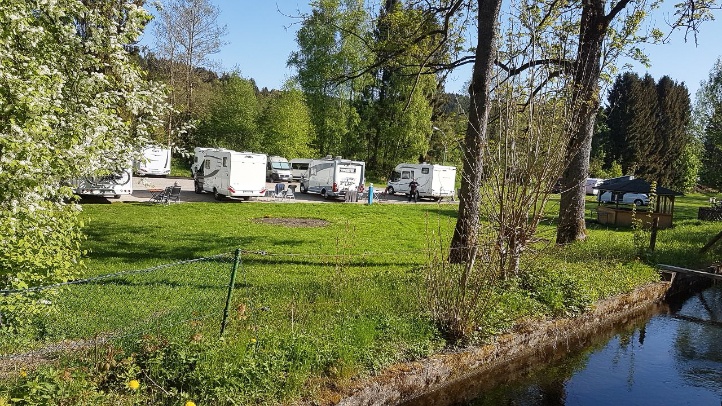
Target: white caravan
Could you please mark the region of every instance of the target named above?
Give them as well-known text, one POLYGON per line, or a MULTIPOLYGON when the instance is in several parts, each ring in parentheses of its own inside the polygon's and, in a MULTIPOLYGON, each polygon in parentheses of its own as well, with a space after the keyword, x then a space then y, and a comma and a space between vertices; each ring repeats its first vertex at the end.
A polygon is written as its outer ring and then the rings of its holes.
POLYGON ((441 199, 445 197, 454 197, 455 191, 456 171, 456 167, 430 164, 425 163, 421 164, 402 163, 396 166, 387 184, 386 190, 388 194, 401 193, 408 194, 410 191, 409 183, 415 179, 417 183, 417 190, 419 197, 425 198, 441 199))
POLYGON ((143 176, 147 175, 166 176, 170 174, 171 166, 171 151, 170 149, 153 146, 149 146, 142 150, 142 158, 135 161, 134 166, 135 175, 143 176))
POLYGON ((133 191, 133 172, 132 165, 129 163, 128 167, 111 173, 107 173, 100 175, 93 175, 84 177, 70 181, 74 193, 83 196, 96 196, 120 198, 121 195, 130 195, 133 191))
POLYGON ((290 160, 291 172, 293 180, 299 180, 303 177, 306 176, 310 162, 312 161, 312 159, 300 158, 295 158, 290 160))
POLYGON ((286 158, 278 156, 269 156, 267 159, 266 175, 266 179, 271 182, 290 182, 292 179, 291 168, 290 164, 286 158))
POLYGON ((224 197, 241 197, 247 200, 251 197, 261 197, 265 195, 266 189, 265 177, 266 155, 249 152, 240 152, 224 149, 208 149, 203 152, 203 164, 195 172, 194 181, 195 193, 209 192, 214 194, 215 199, 220 200, 224 197))
POLYGON ((191 166, 191 173, 194 178, 197 170, 204 164, 204 159, 205 151, 214 150, 214 148, 202 147, 196 147, 194 150, 193 162, 191 166))
POLYGON ((311 160, 307 173, 302 179, 300 185, 300 190, 303 194, 308 192, 321 194, 325 198, 345 197, 348 191, 363 191, 365 179, 365 163, 361 161, 353 161, 339 157, 333 158, 329 157, 311 160))

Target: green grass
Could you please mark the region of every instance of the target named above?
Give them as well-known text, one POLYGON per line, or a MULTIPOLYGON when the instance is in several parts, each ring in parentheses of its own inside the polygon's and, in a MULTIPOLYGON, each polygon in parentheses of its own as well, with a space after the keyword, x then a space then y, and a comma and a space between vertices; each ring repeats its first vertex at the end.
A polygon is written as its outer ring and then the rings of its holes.
MULTIPOLYGON (((455 224, 456 211, 449 205, 266 204, 267 203, 187 203, 170 206, 138 204, 84 205, 87 239, 86 277, 226 253, 222 257, 70 287, 55 298, 58 310, 38 324, 38 337, 46 343, 114 335, 114 350, 90 351, 84 359, 63 359, 60 366, 78 373, 75 381, 102 391, 101 404, 116 396, 128 404, 134 395, 147 403, 176 404, 188 398, 208 404, 247 404, 285 402, 303 396, 318 396, 326 382, 380 370, 392 363, 427 356, 445 345, 422 304, 423 268, 428 263, 429 245, 445 246, 455 224), (226 335, 219 341, 220 322, 232 263, 231 252, 237 248, 261 253, 243 255, 238 273, 226 335), (318 228, 297 228, 261 223, 259 218, 290 217, 322 219, 329 223, 318 228), (144 383, 139 393, 130 393, 123 385, 135 377, 144 383)), ((695 221, 697 207, 708 204, 705 195, 679 197, 674 228, 659 232, 656 252, 649 258, 638 258, 631 229, 614 229, 590 222, 587 241, 564 247, 554 246, 557 199, 548 206, 549 218, 539 227, 538 241, 522 262, 525 277, 493 294, 494 306, 481 323, 489 334, 508 330, 520 317, 544 317, 579 312, 596 300, 627 291, 659 277, 649 262, 694 267, 717 261, 722 251, 717 247, 702 257, 696 251, 722 228, 720 224, 695 221)), ((52 375, 45 366, 27 377, 0 382, 0 395, 27 396, 33 380, 47 381, 52 375)), ((98 392, 70 391, 59 378, 55 383, 70 393, 64 397, 82 405, 98 392)), ((0 349, 10 351, 7 342, 0 349)))

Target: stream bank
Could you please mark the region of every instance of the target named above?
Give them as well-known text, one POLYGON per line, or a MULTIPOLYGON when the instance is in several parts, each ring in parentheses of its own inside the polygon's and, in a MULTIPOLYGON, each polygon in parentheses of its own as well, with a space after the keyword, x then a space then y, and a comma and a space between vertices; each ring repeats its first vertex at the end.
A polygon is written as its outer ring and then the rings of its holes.
MULTIPOLYGON (((387 369, 379 375, 357 381, 343 387, 330 389, 309 405, 381 405, 420 404, 415 399, 422 394, 426 394, 442 387, 453 387, 455 382, 467 379, 471 376, 496 375, 512 373, 532 361, 524 361, 534 356, 563 352, 569 347, 578 345, 600 333, 639 317, 645 317, 662 306, 671 282, 659 282, 640 287, 631 292, 600 301, 589 311, 576 317, 519 323, 512 332, 495 337, 492 343, 479 347, 474 347, 455 352, 440 353, 422 361, 395 365, 387 369)), ((427 404, 444 404, 443 399, 434 399, 427 404)))

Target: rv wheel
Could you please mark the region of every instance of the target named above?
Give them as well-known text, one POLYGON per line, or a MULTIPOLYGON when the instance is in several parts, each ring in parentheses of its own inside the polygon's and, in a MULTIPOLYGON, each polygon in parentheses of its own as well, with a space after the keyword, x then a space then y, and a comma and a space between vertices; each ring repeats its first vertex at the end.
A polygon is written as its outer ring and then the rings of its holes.
POLYGON ((215 187, 213 191, 215 200, 220 201, 223 199, 223 194, 222 196, 219 192, 218 194, 217 188, 216 190, 215 187))
POLYGON ((114 195, 115 200, 116 199, 118 199, 122 196, 118 195, 114 195))

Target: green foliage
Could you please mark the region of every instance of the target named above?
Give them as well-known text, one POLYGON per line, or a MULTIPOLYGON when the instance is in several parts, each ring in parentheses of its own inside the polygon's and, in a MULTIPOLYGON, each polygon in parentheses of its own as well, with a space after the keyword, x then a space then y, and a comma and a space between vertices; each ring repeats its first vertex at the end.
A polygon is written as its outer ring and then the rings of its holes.
MULTIPOLYGON (((63 186, 71 179, 127 165, 133 154, 150 139, 165 108, 163 88, 146 81, 124 46, 137 40, 151 15, 131 1, 91 3, 62 0, 55 2, 33 1, 4 1, 0 8, 0 63, 3 73, 0 79, 0 185, 0 270, 0 289, 13 289, 68 280, 78 272, 81 252, 82 226, 70 187, 63 186)), ((37 295, 21 298, 0 298, 0 333, 28 326, 32 316, 49 307, 41 304, 37 295)))
MULTIPOLYGON (((557 316, 567 316, 581 313, 586 310, 593 304, 595 297, 583 283, 575 279, 576 274, 554 267, 548 269, 537 266, 524 271, 519 282, 521 288, 525 290, 530 297, 545 307, 545 313, 557 316)), ((550 265, 543 261, 543 265, 550 265)))
POLYGON ((197 130, 193 132, 192 144, 196 146, 226 148, 242 151, 248 150, 253 151, 260 151, 262 139, 258 131, 258 119, 260 115, 259 101, 256 96, 256 90, 253 82, 243 78, 236 72, 222 78, 215 86, 216 90, 210 105, 208 116, 199 123, 197 130))
POLYGON ((310 115, 310 111, 306 104, 303 94, 297 89, 289 88, 289 89, 274 93, 268 101, 259 120, 263 135, 261 142, 261 150, 270 155, 276 155, 290 158, 299 157, 309 157, 314 155, 310 147, 313 134, 313 128, 310 115))
POLYGON ((646 75, 641 78, 636 74, 628 72, 617 77, 608 99, 609 105, 606 110, 606 131, 597 133, 598 138, 595 142, 602 150, 597 154, 605 160, 603 168, 609 169, 614 161, 621 165, 623 173, 634 174, 649 180, 659 181, 667 187, 686 188, 697 176, 697 169, 695 150, 688 147, 692 139, 689 130, 691 111, 689 96, 685 84, 678 84, 665 75, 655 84, 652 76, 646 75))
POLYGON ((722 189, 722 102, 714 111, 713 115, 709 119, 705 128, 702 161, 703 168, 701 173, 700 180, 704 185, 714 188, 718 190, 722 189))

